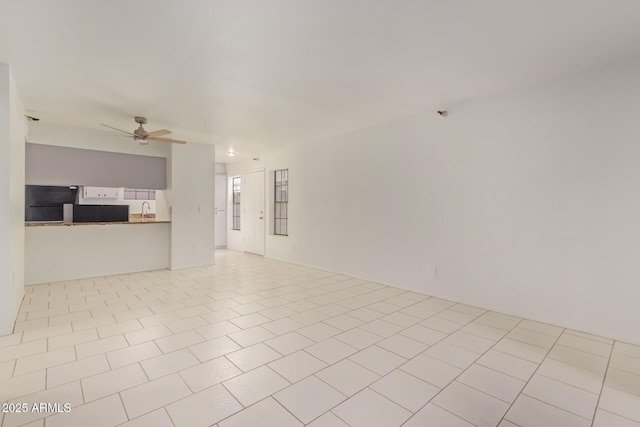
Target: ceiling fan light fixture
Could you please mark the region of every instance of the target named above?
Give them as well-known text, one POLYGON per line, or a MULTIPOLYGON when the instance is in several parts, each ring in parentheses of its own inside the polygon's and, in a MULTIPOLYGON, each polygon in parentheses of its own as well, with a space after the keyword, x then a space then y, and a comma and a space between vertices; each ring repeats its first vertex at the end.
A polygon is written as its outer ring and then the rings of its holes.
POLYGON ((141 145, 147 145, 149 142, 147 138, 146 137, 134 136, 134 141, 139 143, 141 145))

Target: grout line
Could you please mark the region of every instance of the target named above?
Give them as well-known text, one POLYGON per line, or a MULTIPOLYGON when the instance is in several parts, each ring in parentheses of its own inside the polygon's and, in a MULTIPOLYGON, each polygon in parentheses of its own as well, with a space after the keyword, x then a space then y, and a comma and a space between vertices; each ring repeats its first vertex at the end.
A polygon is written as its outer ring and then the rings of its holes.
POLYGON ((600 387, 600 392, 599 392, 592 419, 591 426, 593 426, 593 424, 601 398, 603 390, 607 375, 609 373, 609 369, 613 352, 613 349, 615 345, 615 339, 611 346, 611 351, 610 349, 609 357, 607 361, 607 365, 602 379, 602 383, 600 387))
MULTIPOLYGON (((523 392, 526 388, 530 381, 536 374, 544 362, 544 361, 548 356, 551 351, 557 343, 561 336, 564 331, 564 328, 561 333, 556 339, 554 343, 547 351, 544 358, 543 358, 529 378, 525 383, 525 384, 518 395, 514 400, 509 406, 502 417, 500 421, 505 420, 505 417, 509 412, 518 398, 523 392)), ((542 403, 548 404, 546 401, 542 403)), ((566 412, 570 412, 565 410, 566 412)))

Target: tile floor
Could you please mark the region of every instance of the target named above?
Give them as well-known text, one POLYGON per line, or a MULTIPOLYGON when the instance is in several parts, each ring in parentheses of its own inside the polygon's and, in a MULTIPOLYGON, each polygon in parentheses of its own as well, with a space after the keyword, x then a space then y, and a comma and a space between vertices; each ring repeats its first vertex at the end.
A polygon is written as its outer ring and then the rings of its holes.
POLYGON ((406 426, 640 426, 640 347, 339 275, 231 251, 219 251, 215 267, 173 272, 158 271, 28 287, 14 335, 0 337, 0 402, 4 402, 2 426, 212 426, 406 426), (64 404, 71 404, 71 412, 64 412, 64 404), (16 413, 25 403, 29 411, 16 413), (59 404, 41 408, 40 403, 59 404))

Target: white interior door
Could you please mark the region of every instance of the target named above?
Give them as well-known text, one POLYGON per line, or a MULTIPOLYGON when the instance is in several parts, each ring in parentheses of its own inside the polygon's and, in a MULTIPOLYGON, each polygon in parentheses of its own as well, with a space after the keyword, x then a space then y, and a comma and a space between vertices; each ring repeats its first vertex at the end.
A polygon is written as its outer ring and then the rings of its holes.
POLYGON ((264 170, 245 173, 242 185, 242 199, 241 203, 242 209, 241 221, 242 223, 241 227, 243 231, 245 251, 256 254, 264 255, 265 239, 265 217, 264 212, 265 208, 264 203, 265 201, 264 170))
POLYGON ((227 214, 226 210, 227 206, 227 175, 216 174, 215 179, 215 248, 224 248, 227 244, 227 214))

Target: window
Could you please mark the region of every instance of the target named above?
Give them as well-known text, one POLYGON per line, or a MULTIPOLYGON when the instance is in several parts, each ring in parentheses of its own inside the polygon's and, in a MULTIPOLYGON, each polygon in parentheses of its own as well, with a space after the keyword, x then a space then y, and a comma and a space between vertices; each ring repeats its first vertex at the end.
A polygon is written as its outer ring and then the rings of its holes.
POLYGON ((274 223, 274 235, 288 235, 288 169, 284 169, 282 170, 276 170, 274 173, 275 190, 274 223))
POLYGON ((124 191, 124 200, 156 200, 156 190, 141 189, 137 189, 125 188, 124 191))
POLYGON ((241 181, 241 177, 232 177, 232 190, 233 198, 232 203, 233 219, 232 230, 240 230, 241 219, 240 214, 240 197, 241 193, 240 191, 241 181))

